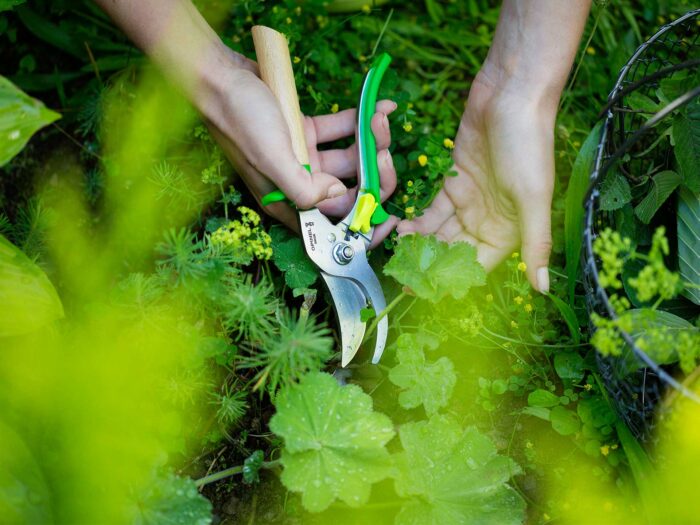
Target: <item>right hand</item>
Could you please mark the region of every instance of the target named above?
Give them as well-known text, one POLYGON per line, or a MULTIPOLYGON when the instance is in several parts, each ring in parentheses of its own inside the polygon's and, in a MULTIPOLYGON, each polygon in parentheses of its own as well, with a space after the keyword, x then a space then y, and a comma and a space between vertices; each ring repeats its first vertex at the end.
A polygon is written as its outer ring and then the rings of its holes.
MULTIPOLYGON (((217 71, 214 90, 204 90, 202 98, 195 103, 207 121, 211 132, 259 204, 264 195, 278 188, 301 210, 316 206, 323 213, 332 217, 342 217, 352 209, 357 192, 357 187, 347 188, 343 181, 356 176, 358 155, 355 143, 344 149, 319 150, 318 145, 355 135, 356 109, 351 109, 328 115, 305 117, 304 121, 311 168, 311 175, 300 165, 293 152, 288 128, 273 94, 257 75, 256 63, 230 53, 228 66, 217 71)), ((377 110, 372 120, 372 130, 376 139, 381 187, 381 200, 388 198, 396 187, 396 173, 388 150, 391 140, 387 116, 397 108, 395 102, 384 100, 377 103, 377 110)), ((265 211, 296 231, 299 229, 295 210, 286 203, 280 202, 264 207, 265 211)), ((398 221, 394 216, 375 229, 372 247, 389 234, 398 221)))

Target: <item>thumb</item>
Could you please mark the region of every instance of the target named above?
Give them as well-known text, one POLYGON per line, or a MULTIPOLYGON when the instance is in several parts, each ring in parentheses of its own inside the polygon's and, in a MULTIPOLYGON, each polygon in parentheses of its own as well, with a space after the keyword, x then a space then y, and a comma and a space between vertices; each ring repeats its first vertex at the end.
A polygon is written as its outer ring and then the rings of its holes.
POLYGON ((342 182, 332 175, 322 172, 309 173, 304 167, 295 162, 276 177, 279 188, 299 209, 306 209, 314 207, 321 201, 342 196, 347 192, 347 188, 342 182))
POLYGON ((535 196, 531 196, 520 203, 519 208, 522 258, 527 267, 526 274, 531 285, 537 290, 544 293, 549 291, 549 275, 548 264, 552 246, 551 227, 551 203, 552 197, 551 192, 543 192, 535 196))

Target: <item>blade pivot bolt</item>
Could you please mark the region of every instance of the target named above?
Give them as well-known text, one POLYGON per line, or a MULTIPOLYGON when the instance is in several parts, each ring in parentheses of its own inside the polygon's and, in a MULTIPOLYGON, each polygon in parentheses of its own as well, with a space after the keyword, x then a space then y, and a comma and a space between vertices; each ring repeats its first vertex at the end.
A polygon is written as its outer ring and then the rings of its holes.
POLYGON ((351 262, 351 261, 354 256, 354 249, 348 244, 343 243, 339 243, 334 246, 333 254, 334 258, 338 264, 345 265, 351 262))

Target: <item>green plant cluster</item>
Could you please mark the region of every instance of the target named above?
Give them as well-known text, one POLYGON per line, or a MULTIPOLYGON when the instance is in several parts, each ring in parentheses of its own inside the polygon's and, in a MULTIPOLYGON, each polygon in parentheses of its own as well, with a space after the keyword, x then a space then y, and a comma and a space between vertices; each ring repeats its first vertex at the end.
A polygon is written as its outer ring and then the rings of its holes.
MULTIPOLYGON (((390 316, 391 342, 379 367, 359 362, 334 376, 337 346, 332 307, 298 237, 255 212, 255 205, 198 118, 155 75, 143 57, 89 0, 0 1, 0 134, 9 139, 0 143, 0 286, 4 294, 0 334, 16 373, 24 371, 24 349, 38 347, 32 337, 59 349, 45 366, 35 362, 38 376, 62 387, 50 365, 66 359, 95 378, 97 398, 114 382, 123 402, 105 405, 150 434, 137 437, 147 445, 104 449, 138 457, 144 468, 130 480, 126 511, 116 482, 112 508, 91 515, 74 500, 90 475, 69 462, 56 461, 50 446, 71 459, 78 449, 80 432, 105 422, 101 416, 89 424, 48 413, 57 437, 53 441, 37 418, 17 416, 36 399, 8 380, 0 390, 2 440, 10 454, 0 454, 0 513, 19 522, 114 518, 142 523, 210 523, 212 511, 228 523, 521 523, 585 516, 611 520, 639 512, 624 496, 635 490, 628 475, 643 457, 609 405, 585 334, 585 307, 577 282, 581 207, 597 133, 585 137, 619 67, 657 25, 688 10, 687 2, 597 2, 561 108, 556 137, 558 179, 553 214, 552 294, 534 293, 525 277, 525 264, 517 253, 487 279, 470 244, 447 245, 432 237, 389 238, 370 258, 390 300, 388 311, 367 313, 369 345, 378 315, 390 316), (124 376, 98 368, 110 352, 128 357, 124 376), (157 429, 120 409, 125 399, 140 407, 157 429), (615 504, 580 506, 597 487, 615 504), (157 212, 130 218, 127 205, 132 201, 157 212), (65 348, 91 349, 99 359, 62 354, 65 348), (127 396, 130 390, 153 397, 141 403, 127 396), (32 493, 36 506, 23 507, 21 493, 32 493), (140 375, 154 380, 137 388, 140 375), (78 201, 77 211, 61 203, 78 201)), ((392 153, 400 184, 386 206, 390 213, 411 219, 427 206, 451 171, 451 149, 469 86, 488 50, 498 16, 498 4, 484 0, 399 3, 307 0, 224 2, 200 0, 195 3, 233 49, 254 57, 250 26, 261 23, 279 29, 289 38, 302 110, 310 115, 354 107, 366 68, 376 54, 387 50, 395 59, 379 94, 399 103, 391 119, 392 153)), ((698 327, 663 310, 667 299, 697 297, 696 265, 680 262, 678 273, 667 268, 674 249, 662 234, 649 235, 648 251, 625 240, 626 230, 603 233, 597 245, 619 312, 637 306, 615 322, 599 319, 594 344, 613 355, 623 351, 615 328, 627 326, 660 362, 678 362, 686 372, 695 367, 698 327)), ((633 219, 637 229, 680 184, 679 217, 697 216, 693 192, 694 105, 687 107, 673 121, 674 164, 631 184, 621 174, 605 182, 604 202, 633 219)), ((678 242, 699 231, 686 221, 678 223, 678 242)), ((82 405, 56 399, 60 415, 82 405)), ((114 436, 100 430, 98 441, 111 444, 114 436)), ((684 240, 677 253, 694 246, 684 240)))

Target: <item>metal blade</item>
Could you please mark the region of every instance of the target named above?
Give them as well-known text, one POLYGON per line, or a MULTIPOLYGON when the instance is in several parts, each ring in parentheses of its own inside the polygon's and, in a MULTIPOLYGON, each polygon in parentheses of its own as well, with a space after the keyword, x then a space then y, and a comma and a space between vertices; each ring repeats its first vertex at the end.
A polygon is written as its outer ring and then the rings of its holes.
MULTIPOLYGON (((362 291, 366 297, 371 303, 376 315, 380 315, 386 308, 386 302, 379 280, 371 269, 368 264, 366 264, 368 271, 363 272, 361 284, 362 291)), ((388 334, 388 315, 384 315, 378 323, 376 330, 376 340, 372 363, 377 364, 381 357, 385 348, 388 334)))
POLYGON ((342 353, 341 366, 345 367, 353 359, 360 347, 364 336, 366 325, 361 321, 360 312, 367 304, 364 293, 355 282, 347 278, 333 276, 321 270, 322 276, 331 294, 335 308, 340 329, 342 353))

